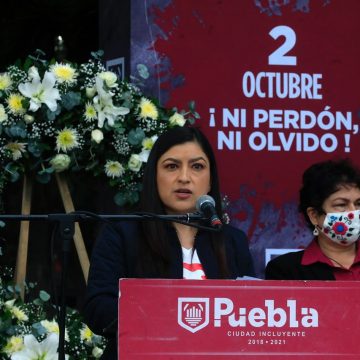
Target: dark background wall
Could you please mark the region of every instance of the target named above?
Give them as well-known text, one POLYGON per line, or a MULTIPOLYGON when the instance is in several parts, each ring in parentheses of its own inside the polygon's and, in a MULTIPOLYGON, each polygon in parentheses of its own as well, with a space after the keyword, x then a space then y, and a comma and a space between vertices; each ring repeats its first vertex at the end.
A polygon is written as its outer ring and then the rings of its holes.
MULTIPOLYGON (((131 0, 101 0, 99 6, 99 45, 102 50, 104 50, 104 60, 110 60, 118 58, 124 58, 124 78, 129 79, 130 65, 130 45, 131 41, 130 14, 131 0)), ((116 72, 115 68, 110 70, 112 70, 116 72)))
MULTIPOLYGON (((120 56, 128 58, 130 38, 130 1, 126 0, 23 0, 2 1, 0 16, 0 73, 6 70, 7 66, 39 49, 46 53, 46 59, 54 57, 55 38, 59 35, 63 37, 67 51, 66 60, 79 63, 89 60, 90 52, 103 48, 107 59, 120 56)), ((61 241, 55 237, 53 257, 54 263, 50 263, 52 224, 34 221, 30 225, 30 231, 27 270, 27 282, 38 282, 38 288, 51 292, 52 285, 59 290, 59 280, 62 269, 60 260, 61 241), (51 274, 56 281, 52 281, 51 274)), ((69 185, 76 210, 86 210, 98 213, 113 213, 120 210, 114 205, 112 198, 114 191, 103 186, 100 180, 78 175, 69 177, 69 185)), ((53 179, 49 184, 43 185, 35 182, 33 188, 31 214, 63 213, 64 210, 56 183, 53 179)), ((69 275, 67 281, 67 304, 80 309, 85 289, 85 283, 74 246, 71 253, 69 275)), ((8 222, 5 228, 0 230, 4 255, 0 257, 0 264, 15 267, 20 226, 18 222, 8 222)), ((22 181, 7 186, 4 198, 5 202, 4 213, 9 214, 17 214, 21 213, 22 181)), ((80 224, 89 256, 100 225, 94 223, 80 224)))
POLYGON ((1 48, 0 69, 13 62, 18 58, 22 58, 31 53, 36 49, 42 49, 50 58, 53 54, 54 44, 55 37, 59 35, 63 36, 68 50, 68 57, 75 61, 83 61, 87 59, 90 51, 97 50, 99 45, 98 38, 98 0, 12 0, 2 2, 0 16, 0 44, 1 48))
MULTIPOLYGON (((66 59, 76 62, 82 62, 87 60, 91 51, 99 50, 98 0, 23 0, 2 1, 0 17, 0 47, 1 51, 0 62, 0 72, 5 71, 6 67, 19 59, 23 59, 37 49, 44 51, 48 59, 54 57, 55 38, 59 35, 63 37, 67 51, 66 59)), ((50 241, 53 228, 52 224, 40 222, 31 222, 30 231, 27 267, 27 282, 37 282, 38 288, 52 292, 51 285, 54 283, 51 278, 52 273, 56 281, 54 288, 59 288, 59 280, 62 268, 59 261, 61 245, 59 239, 55 239, 54 246, 54 263, 50 264, 50 241)), ((31 212, 35 214, 40 214, 64 212, 59 193, 55 181, 45 185, 34 183, 31 212)), ((70 262, 70 275, 67 281, 67 304, 79 308, 84 291, 85 285, 75 251, 73 247, 70 262)), ((1 258, 1 263, 14 267, 17 253, 19 230, 19 222, 9 222, 4 229, 0 229, 0 234, 4 241, 3 250, 4 254, 1 258)), ((5 213, 16 214, 21 213, 22 180, 8 186, 5 193, 5 213)), ((70 183, 73 199, 76 205, 96 211, 96 196, 89 198, 80 190, 85 187, 70 183)), ((92 234, 94 227, 90 227, 84 234, 89 252, 93 241, 92 234)))

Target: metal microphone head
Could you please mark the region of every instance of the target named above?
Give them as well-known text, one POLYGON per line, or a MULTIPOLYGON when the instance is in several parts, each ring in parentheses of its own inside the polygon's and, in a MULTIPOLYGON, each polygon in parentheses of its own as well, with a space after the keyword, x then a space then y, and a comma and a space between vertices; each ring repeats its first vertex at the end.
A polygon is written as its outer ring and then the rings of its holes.
POLYGON ((208 203, 215 207, 215 201, 211 196, 207 195, 203 195, 199 197, 196 202, 196 207, 197 211, 201 212, 202 210, 203 204, 208 203))
POLYGON ((222 223, 216 212, 215 203, 214 199, 211 196, 207 195, 203 195, 198 198, 198 199, 196 203, 196 209, 208 219, 212 227, 219 229, 222 227, 222 223))

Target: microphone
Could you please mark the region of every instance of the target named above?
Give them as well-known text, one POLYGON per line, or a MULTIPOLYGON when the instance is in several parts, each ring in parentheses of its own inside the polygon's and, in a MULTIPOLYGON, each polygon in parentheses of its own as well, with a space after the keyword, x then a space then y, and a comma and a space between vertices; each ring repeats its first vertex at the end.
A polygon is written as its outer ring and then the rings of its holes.
POLYGON ((196 209, 201 213, 207 218, 209 219, 211 226, 216 228, 219 229, 222 227, 222 223, 216 212, 214 199, 211 196, 207 195, 201 195, 197 200, 196 205, 196 209))

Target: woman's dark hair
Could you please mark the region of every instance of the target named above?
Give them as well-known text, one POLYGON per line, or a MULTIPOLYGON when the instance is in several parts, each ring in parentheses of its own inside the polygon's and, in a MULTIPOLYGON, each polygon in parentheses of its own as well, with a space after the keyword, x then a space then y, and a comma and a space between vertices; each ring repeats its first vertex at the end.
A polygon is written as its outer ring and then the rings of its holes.
MULTIPOLYGON (((159 136, 151 151, 144 171, 143 182, 143 187, 140 200, 140 210, 157 214, 164 214, 165 210, 159 195, 157 185, 157 163, 160 157, 172 147, 178 145, 188 142, 197 142, 208 158, 210 163, 210 190, 209 194, 215 200, 216 210, 219 216, 223 214, 222 210, 218 176, 215 157, 211 146, 209 142, 202 132, 198 128, 192 127, 174 127, 159 136)), ((140 245, 140 272, 147 273, 158 273, 162 276, 166 277, 170 262, 169 253, 169 240, 167 237, 166 224, 162 222, 150 221, 144 221, 142 224, 142 237, 140 245)), ((221 233, 211 234, 211 239, 214 251, 218 259, 220 270, 223 277, 227 274, 224 245, 222 239, 221 233)))
POLYGON ((330 160, 317 163, 312 165, 303 173, 302 184, 300 191, 299 211, 303 214, 306 221, 312 230, 313 226, 307 214, 307 209, 310 207, 314 208, 318 214, 324 214, 323 203, 330 195, 339 190, 340 186, 347 185, 354 185, 360 189, 360 169, 354 166, 349 159, 342 159, 338 160, 330 160))

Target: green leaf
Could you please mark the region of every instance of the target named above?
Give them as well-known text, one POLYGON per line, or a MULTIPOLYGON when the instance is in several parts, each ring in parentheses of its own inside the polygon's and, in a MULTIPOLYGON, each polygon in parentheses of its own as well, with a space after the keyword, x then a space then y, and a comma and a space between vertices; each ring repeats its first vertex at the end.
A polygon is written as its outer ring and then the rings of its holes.
POLYGON ((97 60, 101 60, 104 54, 104 51, 103 50, 99 50, 95 52, 91 52, 91 56, 95 59, 97 60))
POLYGON ((28 109, 30 106, 30 100, 27 98, 23 98, 25 99, 22 99, 21 103, 23 107, 23 108, 28 109))
POLYGON ((34 62, 32 58, 31 57, 27 57, 24 63, 23 67, 24 71, 26 71, 27 72, 29 68, 33 65, 34 62))
POLYGON ((14 336, 16 333, 16 327, 12 325, 11 321, 11 317, 10 319, 6 319, 1 325, 1 332, 4 333, 4 331, 7 335, 11 336, 14 336))
POLYGON ((114 129, 114 133, 115 132, 118 134, 124 134, 126 130, 121 124, 115 123, 113 129, 114 129))
POLYGON ((188 105, 190 110, 193 112, 195 111, 195 101, 190 101, 188 105))
POLYGON ((121 207, 125 205, 128 202, 126 194, 127 193, 119 192, 114 196, 114 201, 116 204, 117 205, 121 207))
POLYGON ((88 171, 94 169, 99 163, 99 161, 97 160, 92 161, 89 165, 86 166, 85 170, 88 171))
POLYGON ((94 334, 93 333, 91 340, 91 341, 94 345, 98 345, 102 343, 103 340, 101 336, 94 334))
POLYGON ((42 306, 43 304, 43 302, 38 298, 34 300, 33 303, 38 306, 42 306))
POLYGON ((134 188, 138 191, 141 192, 143 188, 143 186, 141 182, 140 182, 136 184, 135 184, 134 188))
POLYGON ((20 125, 14 125, 7 129, 6 130, 7 135, 11 137, 18 138, 26 138, 27 134, 26 129, 20 125))
POLYGON ((50 298, 50 296, 46 291, 42 290, 39 292, 39 296, 42 301, 47 302, 50 298))
POLYGON ((137 146, 135 145, 140 145, 142 141, 145 137, 145 134, 143 130, 139 128, 134 129, 130 130, 128 137, 128 142, 132 145, 137 146))
POLYGON ((132 205, 136 204, 139 200, 139 193, 136 191, 131 191, 133 192, 128 193, 128 202, 132 205))
POLYGON ((5 170, 10 177, 10 182, 14 182, 18 181, 20 177, 20 173, 19 173, 17 165, 13 163, 9 163, 5 166, 5 170))
POLYGON ((42 168, 42 170, 38 171, 38 174, 41 176, 45 174, 52 174, 54 172, 54 168, 50 166, 51 167, 46 168, 42 168))
POLYGON ((39 49, 36 49, 35 51, 35 55, 38 57, 42 56, 42 57, 46 56, 46 54, 43 50, 39 49))
POLYGON ((45 335, 47 332, 46 328, 44 326, 43 327, 39 321, 38 323, 34 323, 32 326, 33 331, 34 331, 37 336, 45 335))
POLYGON ((131 102, 133 98, 132 93, 128 91, 124 91, 121 96, 121 99, 125 102, 121 105, 128 108, 129 108, 133 107, 132 106, 131 102))
POLYGON ((137 70, 138 72, 140 77, 144 79, 148 79, 149 77, 149 72, 147 66, 143 64, 138 64, 137 66, 137 70))
POLYGON ((51 174, 45 171, 41 171, 36 175, 36 179, 39 183, 44 184, 48 183, 51 179, 51 174))
POLYGON ((62 96, 62 103, 63 107, 67 110, 70 110, 81 103, 81 94, 77 92, 73 92, 71 91, 66 94, 62 96))
POLYGON ((49 121, 54 121, 59 114, 60 114, 61 110, 61 106, 58 105, 56 110, 55 111, 51 111, 50 109, 46 107, 46 116, 49 121))
POLYGON ((201 119, 200 118, 199 112, 198 114, 195 110, 195 112, 193 112, 193 116, 197 119, 201 119))
POLYGON ((195 119, 191 117, 190 116, 187 120, 190 125, 193 125, 195 123, 195 119))
POLYGON ((42 153, 42 150, 38 143, 34 142, 30 142, 29 144, 28 142, 28 146, 27 148, 30 153, 35 157, 40 157, 42 153))

